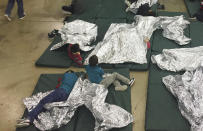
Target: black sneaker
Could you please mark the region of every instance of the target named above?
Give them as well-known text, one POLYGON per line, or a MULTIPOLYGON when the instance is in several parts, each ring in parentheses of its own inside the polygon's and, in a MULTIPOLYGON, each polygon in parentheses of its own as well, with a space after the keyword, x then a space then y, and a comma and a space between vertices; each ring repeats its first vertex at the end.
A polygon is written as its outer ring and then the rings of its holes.
POLYGON ((23 16, 19 17, 20 20, 23 20, 26 15, 26 13, 24 13, 23 16))
POLYGON ((73 9, 72 5, 68 6, 62 6, 62 8, 63 12, 70 15, 73 14, 73 9))
POLYGON ((51 38, 56 37, 54 36, 58 35, 58 30, 54 29, 52 32, 48 33, 48 37, 51 38))
POLYGON ((132 78, 129 83, 130 88, 134 83, 135 81, 135 78, 132 78))

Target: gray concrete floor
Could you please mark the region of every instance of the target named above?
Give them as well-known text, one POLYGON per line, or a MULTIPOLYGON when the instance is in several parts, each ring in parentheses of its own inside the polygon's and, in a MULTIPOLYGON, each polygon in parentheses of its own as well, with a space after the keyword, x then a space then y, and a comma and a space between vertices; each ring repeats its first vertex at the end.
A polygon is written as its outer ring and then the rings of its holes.
MULTIPOLYGON (((63 73, 68 69, 47 68, 43 68, 35 67, 34 63, 44 51, 48 46, 50 42, 47 37, 47 33, 54 29, 58 29, 62 27, 62 21, 65 15, 62 14, 61 9, 62 5, 70 3, 70 0, 66 2, 63 0, 24 0, 24 7, 27 15, 24 20, 17 19, 16 6, 12 12, 12 20, 13 21, 9 22, 3 17, 5 8, 6 8, 7 0, 1 0, 0 5, 0 131, 14 131, 15 129, 16 120, 22 116, 24 109, 22 102, 23 98, 31 95, 37 81, 41 73, 63 73)), ((131 92, 132 106, 132 111, 135 118, 135 122, 133 127, 133 131, 144 131, 145 118, 146 96, 147 90, 148 72, 130 72, 130 76, 136 78, 135 84, 132 88, 131 92)), ((186 10, 183 0, 160 0, 160 4, 161 3, 165 5, 167 11, 185 12, 186 10)), ((72 68, 75 71, 80 71, 84 69, 72 68)))

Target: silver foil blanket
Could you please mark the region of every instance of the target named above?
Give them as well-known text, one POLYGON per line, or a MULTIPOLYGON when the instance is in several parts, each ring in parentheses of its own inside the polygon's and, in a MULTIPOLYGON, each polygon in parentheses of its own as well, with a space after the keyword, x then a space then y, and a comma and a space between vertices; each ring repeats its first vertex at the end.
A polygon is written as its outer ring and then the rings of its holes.
POLYGON ((196 69, 201 63, 202 60, 203 62, 203 46, 199 46, 199 47, 190 48, 186 48, 170 49, 164 49, 162 52, 162 53, 163 54, 153 55, 151 57, 152 62, 157 64, 161 69, 171 71, 178 72, 176 71, 192 70, 196 69))
POLYGON ((128 8, 126 10, 127 12, 130 11, 135 14, 137 13, 138 9, 141 5, 148 4, 149 4, 149 8, 150 7, 158 2, 158 0, 139 0, 136 2, 131 3, 127 0, 125 0, 126 5, 127 3, 128 8))
POLYGON ((100 42, 86 59, 85 64, 89 63, 88 62, 89 57, 93 55, 97 55, 99 59, 99 63, 106 63, 115 64, 119 63, 132 62, 142 64, 147 63, 146 55, 147 53, 147 47, 143 40, 146 38, 151 39, 149 38, 153 35, 152 34, 156 29, 163 28, 163 35, 170 39, 177 41, 178 41, 178 43, 184 44, 187 40, 189 44, 189 42, 183 34, 185 26, 186 28, 187 21, 183 19, 183 16, 171 17, 153 17, 151 16, 145 17, 137 15, 135 18, 136 19, 136 23, 128 24, 111 24, 111 25, 108 30, 104 37, 103 41, 100 42))
POLYGON ((177 99, 179 107, 179 109, 182 115, 188 120, 191 125, 191 131, 203 131, 203 67, 198 67, 196 70, 192 71, 188 71, 186 72, 182 75, 178 75, 174 76, 170 75, 162 78, 162 80, 166 87, 177 99))
POLYGON ((160 16, 159 19, 160 17, 160 28, 164 29, 163 30, 163 36, 169 39, 173 40, 180 45, 185 45, 187 44, 192 40, 184 35, 184 30, 190 22, 186 20, 185 21, 183 16, 168 17, 164 16, 160 16))
POLYGON ((76 44, 76 43, 80 45, 81 50, 85 51, 89 51, 94 47, 90 47, 91 42, 95 40, 97 35, 97 25, 80 20, 76 20, 65 24, 59 31, 60 34, 62 39, 62 42, 60 42, 51 47, 50 51, 51 50, 54 50, 59 48, 66 44, 70 43, 72 44, 76 44))
MULTIPOLYGON (((43 130, 48 130, 58 128, 66 124, 70 121, 74 114, 74 113, 79 106, 84 105, 90 110, 95 118, 95 131, 106 131, 112 128, 118 128, 126 126, 130 123, 133 122, 133 116, 125 110, 118 106, 106 103, 105 102, 106 97, 108 93, 108 89, 104 88, 103 85, 95 84, 92 83, 87 80, 82 81, 80 77, 74 87, 67 101, 50 103, 45 105, 45 108, 48 110, 45 112, 43 112, 38 115, 38 120, 34 120, 34 124, 38 129, 43 130)), ((33 96, 24 99, 24 103, 26 107, 27 107, 29 111, 34 108, 37 104, 42 98, 50 93, 51 92, 47 92, 45 93, 39 93, 33 96)))

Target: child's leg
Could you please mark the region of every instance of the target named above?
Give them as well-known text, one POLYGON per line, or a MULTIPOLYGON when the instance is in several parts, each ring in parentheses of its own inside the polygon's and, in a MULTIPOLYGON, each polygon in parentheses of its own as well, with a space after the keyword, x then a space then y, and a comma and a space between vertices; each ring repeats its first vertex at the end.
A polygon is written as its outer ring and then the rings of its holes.
POLYGON ((117 80, 116 79, 113 83, 115 87, 115 90, 119 91, 123 91, 127 89, 127 85, 121 85, 119 81, 117 80))
POLYGON ((11 11, 13 8, 15 1, 16 0, 8 0, 7 9, 6 7, 5 15, 6 13, 9 17, 11 13, 11 11))
POLYGON ((24 11, 23 4, 23 0, 16 0, 18 5, 18 14, 19 18, 24 17, 25 16, 24 11))
POLYGON ((112 74, 111 75, 104 78, 100 83, 100 84, 104 85, 105 88, 107 88, 114 82, 116 77, 114 76, 116 75, 112 74))
POLYGON ((116 80, 119 80, 128 85, 130 81, 129 79, 124 76, 119 74, 120 73, 113 72, 115 73, 113 73, 116 80))
POLYGON ((29 111, 28 118, 29 118, 31 123, 35 120, 33 119, 36 119, 39 113, 40 114, 44 109, 44 105, 48 103, 55 102, 63 101, 67 100, 68 96, 68 95, 65 91, 65 90, 61 88, 58 88, 56 89, 51 93, 42 99, 34 109, 30 112, 29 111))
POLYGON ((113 83, 114 86, 116 87, 120 87, 121 85, 119 81, 117 80, 116 79, 113 83))

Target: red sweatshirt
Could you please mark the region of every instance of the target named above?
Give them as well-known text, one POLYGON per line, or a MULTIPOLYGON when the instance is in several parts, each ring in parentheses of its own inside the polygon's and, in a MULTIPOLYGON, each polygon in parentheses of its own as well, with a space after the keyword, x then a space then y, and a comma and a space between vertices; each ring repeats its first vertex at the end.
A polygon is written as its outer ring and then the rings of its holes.
POLYGON ((76 63, 81 66, 82 64, 82 57, 81 57, 79 52, 77 53, 72 53, 71 50, 72 44, 69 44, 68 49, 68 56, 76 63))

